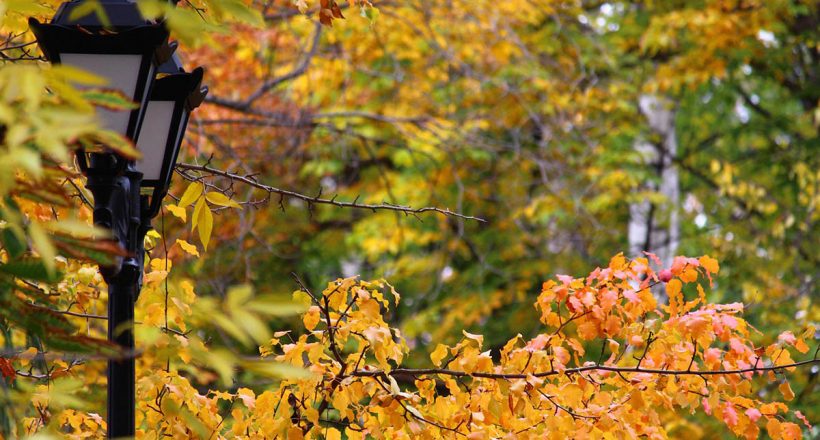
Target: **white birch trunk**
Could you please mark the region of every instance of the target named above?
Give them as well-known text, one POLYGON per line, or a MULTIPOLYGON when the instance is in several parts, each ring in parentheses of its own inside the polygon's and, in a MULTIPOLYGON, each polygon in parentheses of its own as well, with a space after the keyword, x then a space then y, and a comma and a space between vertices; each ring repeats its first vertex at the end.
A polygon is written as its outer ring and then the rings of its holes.
MULTIPOLYGON (((628 236, 631 256, 641 256, 643 251, 654 253, 659 257, 666 267, 670 266, 678 248, 680 232, 679 217, 680 195, 678 171, 672 160, 677 153, 677 147, 675 125, 675 113, 671 102, 655 95, 642 95, 639 100, 640 111, 644 115, 653 134, 660 138, 660 142, 654 143, 642 139, 636 142, 635 148, 642 155, 645 165, 653 169, 656 179, 645 183, 642 190, 657 193, 663 196, 663 201, 654 203, 647 199, 630 205, 630 219, 628 229, 628 236)), ((665 292, 661 288, 655 292, 658 297, 665 299, 665 292)))

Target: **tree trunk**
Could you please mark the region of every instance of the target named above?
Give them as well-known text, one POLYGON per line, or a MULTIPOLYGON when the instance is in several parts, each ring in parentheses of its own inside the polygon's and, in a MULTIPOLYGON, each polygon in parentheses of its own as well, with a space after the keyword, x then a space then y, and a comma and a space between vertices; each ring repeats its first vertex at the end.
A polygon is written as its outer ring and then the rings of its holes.
MULTIPOLYGON (((667 99, 653 95, 642 95, 639 100, 640 111, 646 118, 650 131, 649 138, 636 141, 635 147, 641 156, 645 165, 652 169, 653 177, 644 183, 640 191, 647 194, 655 193, 661 196, 659 200, 645 197, 640 201, 630 205, 630 216, 628 235, 631 256, 640 256, 644 251, 656 254, 666 267, 670 266, 677 250, 680 232, 679 217, 680 194, 678 170, 673 163, 677 148, 675 126, 675 113, 672 103, 667 99)), ((661 287, 654 292, 659 299, 666 300, 664 291, 661 287)))

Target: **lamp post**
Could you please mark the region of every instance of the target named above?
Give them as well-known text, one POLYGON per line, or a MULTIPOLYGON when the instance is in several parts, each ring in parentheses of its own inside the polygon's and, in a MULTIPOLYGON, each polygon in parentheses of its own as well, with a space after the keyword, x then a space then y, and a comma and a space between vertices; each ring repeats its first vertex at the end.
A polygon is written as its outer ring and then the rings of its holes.
POLYGON ((160 210, 162 198, 166 195, 190 112, 202 102, 207 91, 201 84, 203 73, 202 67, 186 74, 174 53, 177 45, 168 43, 168 31, 164 24, 143 19, 135 3, 125 0, 100 0, 108 22, 106 27, 95 14, 74 18, 72 13, 83 2, 74 0, 62 4, 50 24, 43 24, 32 18, 28 23, 49 62, 75 66, 92 72, 108 80, 109 86, 120 91, 139 105, 134 110, 117 112, 98 108, 97 114, 103 127, 119 132, 133 141, 143 156, 139 161, 130 160, 110 151, 89 153, 83 150, 77 151, 77 163, 87 178, 86 186, 94 196, 94 223, 111 231, 113 239, 127 251, 127 256, 99 269, 109 288, 108 317, 108 339, 122 347, 124 356, 108 361, 107 422, 109 438, 133 437, 135 433, 135 373, 133 323, 135 302, 141 289, 144 259, 144 235, 151 227, 151 220, 160 210))

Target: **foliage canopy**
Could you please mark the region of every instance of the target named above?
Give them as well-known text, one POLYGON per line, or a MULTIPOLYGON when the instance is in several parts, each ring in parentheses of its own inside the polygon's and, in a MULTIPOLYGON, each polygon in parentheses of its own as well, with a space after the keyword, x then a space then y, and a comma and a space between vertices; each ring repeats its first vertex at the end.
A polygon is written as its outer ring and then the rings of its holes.
MULTIPOLYGON (((820 183, 820 7, 810 0, 724 0, 656 2, 437 0, 423 1, 193 0, 174 6, 159 0, 138 0, 143 15, 166 19, 174 37, 184 42, 186 65, 204 65, 212 95, 191 121, 172 192, 148 237, 145 282, 137 307, 139 437, 264 438, 594 438, 760 436, 791 439, 818 435, 817 303, 820 183), (632 228, 640 216, 646 237, 635 248, 632 228)), ((25 22, 29 16, 48 19, 59 1, 1 0, 0 9, 0 336, 1 343, 0 436, 59 435, 84 439, 104 434, 105 359, 122 354, 104 339, 106 290, 96 266, 121 253, 91 224, 91 197, 70 161, 74 147, 104 144, 129 158, 138 155, 128 141, 96 127, 94 106, 127 107, 91 73, 44 64, 25 22)))

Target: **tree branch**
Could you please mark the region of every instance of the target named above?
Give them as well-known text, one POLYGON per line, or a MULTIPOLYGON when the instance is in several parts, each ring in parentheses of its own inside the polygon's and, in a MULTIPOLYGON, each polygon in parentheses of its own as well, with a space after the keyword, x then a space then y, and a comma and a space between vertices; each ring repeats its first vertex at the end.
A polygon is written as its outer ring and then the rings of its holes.
POLYGON ((244 108, 249 108, 253 102, 278 85, 290 80, 297 78, 306 72, 312 59, 316 53, 321 39, 322 25, 317 21, 310 49, 295 68, 289 72, 281 76, 273 78, 264 82, 260 87, 243 102, 244 108))
POLYGON ((185 178, 189 180, 198 180, 184 171, 192 171, 201 172, 230 179, 232 181, 240 182, 255 188, 265 191, 270 194, 278 194, 283 197, 288 197, 305 201, 309 206, 313 204, 324 204, 344 208, 365 209, 373 211, 382 210, 399 212, 416 217, 421 213, 434 212, 447 216, 454 217, 486 223, 484 219, 455 212, 447 208, 430 207, 416 208, 388 203, 374 204, 360 203, 355 200, 351 202, 337 201, 335 196, 329 199, 320 197, 322 195, 311 196, 262 184, 249 177, 235 174, 210 167, 206 165, 199 165, 179 163, 176 166, 178 172, 185 178))
POLYGON ((596 364, 562 370, 553 370, 524 374, 512 373, 508 374, 502 373, 467 372, 442 368, 413 369, 403 368, 397 368, 390 371, 376 370, 358 370, 348 373, 348 376, 363 377, 396 376, 400 375, 409 376, 442 375, 456 377, 469 377, 510 380, 519 379, 526 379, 530 377, 543 377, 561 375, 569 375, 589 371, 604 371, 620 373, 641 373, 680 376, 688 375, 701 376, 710 376, 738 374, 784 370, 788 368, 815 365, 820 365, 820 359, 816 358, 782 365, 760 366, 731 370, 708 370, 704 371, 690 370, 672 370, 635 367, 623 367, 602 365, 596 364))

